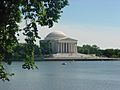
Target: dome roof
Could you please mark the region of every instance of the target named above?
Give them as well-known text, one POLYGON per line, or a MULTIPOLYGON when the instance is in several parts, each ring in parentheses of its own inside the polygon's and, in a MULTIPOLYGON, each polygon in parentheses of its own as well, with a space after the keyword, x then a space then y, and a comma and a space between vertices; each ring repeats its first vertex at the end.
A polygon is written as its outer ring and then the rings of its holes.
POLYGON ((57 32, 52 32, 48 34, 45 38, 45 40, 58 40, 66 37, 66 36, 63 32, 59 31, 55 31, 57 32))

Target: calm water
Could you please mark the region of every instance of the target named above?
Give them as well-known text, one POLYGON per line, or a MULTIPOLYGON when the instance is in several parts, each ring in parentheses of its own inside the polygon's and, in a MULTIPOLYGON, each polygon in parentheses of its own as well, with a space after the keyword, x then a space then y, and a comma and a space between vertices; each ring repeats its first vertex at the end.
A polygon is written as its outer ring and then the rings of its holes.
POLYGON ((9 82, 4 82, 0 81, 0 90, 120 90, 120 62, 118 61, 112 61, 114 62, 108 61, 79 61, 73 62, 69 61, 65 63, 67 63, 67 65, 61 65, 62 62, 56 61, 57 62, 52 61, 50 62, 46 61, 48 62, 36 62, 39 68, 39 70, 24 70, 21 68, 22 62, 13 62, 13 63, 12 67, 5 66, 10 69, 7 70, 15 73, 15 76, 11 77, 11 81, 9 82))

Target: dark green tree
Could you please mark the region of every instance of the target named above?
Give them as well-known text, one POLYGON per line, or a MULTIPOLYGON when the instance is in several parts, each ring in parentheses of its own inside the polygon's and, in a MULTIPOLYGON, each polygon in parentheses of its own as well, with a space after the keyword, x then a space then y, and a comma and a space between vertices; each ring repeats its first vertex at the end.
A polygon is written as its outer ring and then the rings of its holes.
POLYGON ((37 24, 41 26, 48 26, 49 28, 52 27, 54 22, 58 22, 59 17, 60 18, 62 11, 63 8, 67 5, 68 5, 68 1, 66 0, 0 0, 0 79, 5 80, 9 80, 8 77, 9 73, 7 73, 2 62, 5 61, 10 61, 5 59, 5 57, 13 54, 14 51, 13 50, 14 46, 18 43, 18 40, 16 35, 19 35, 19 33, 21 30, 26 37, 26 39, 25 40, 28 45, 26 47, 25 52, 26 54, 25 59, 25 63, 23 66, 23 67, 28 69, 32 68, 32 70, 35 66, 34 57, 34 50, 33 46, 35 41, 36 41, 36 38, 40 38, 38 35, 38 33, 37 24), (19 23, 24 19, 26 20, 26 27, 23 28, 25 29, 20 29, 19 27, 19 23))
MULTIPOLYGON (((17 45, 13 48, 14 52, 13 55, 11 55, 9 59, 16 60, 20 60, 25 58, 26 53, 25 52, 25 48, 28 47, 28 44, 24 43, 18 43, 20 44, 15 44, 17 45)), ((34 53, 35 57, 39 57, 41 53, 40 52, 40 47, 38 45, 34 44, 32 47, 34 48, 34 53)))
POLYGON ((44 42, 40 41, 40 45, 41 53, 43 56, 43 57, 50 56, 52 54, 51 41, 47 40, 49 41, 44 42))
POLYGON ((88 54, 94 54, 99 55, 100 53, 99 49, 100 51, 100 48, 96 45, 91 45, 93 46, 89 45, 83 45, 82 47, 78 46, 78 51, 79 53, 88 54))
POLYGON ((120 50, 118 49, 105 49, 104 51, 103 49, 103 54, 105 57, 114 58, 120 58, 120 50))
POLYGON ((83 45, 82 47, 78 46, 77 49, 78 49, 78 53, 89 54, 96 54, 94 55, 104 57, 113 58, 120 58, 120 49, 107 49, 103 50, 105 49, 100 49, 98 46, 94 45, 90 46, 92 45, 83 45))

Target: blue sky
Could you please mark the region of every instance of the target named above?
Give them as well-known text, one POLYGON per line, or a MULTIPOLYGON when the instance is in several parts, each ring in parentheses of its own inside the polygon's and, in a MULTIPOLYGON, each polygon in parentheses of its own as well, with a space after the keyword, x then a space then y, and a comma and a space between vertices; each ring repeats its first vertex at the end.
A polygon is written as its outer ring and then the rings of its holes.
POLYGON ((43 40, 48 33, 49 33, 53 31, 60 31, 64 32, 67 36, 74 38, 78 40, 78 45, 82 46, 82 45, 86 44, 90 44, 91 45, 95 44, 102 48, 120 48, 120 27, 120 0, 69 0, 69 3, 70 5, 64 8, 63 11, 64 11, 59 22, 60 23, 55 24, 51 29, 44 27, 46 28, 43 28, 39 27, 40 31, 39 30, 39 34, 43 40))
POLYGON ((62 18, 62 20, 68 23, 75 24, 91 24, 101 26, 120 26, 120 0, 69 0, 70 2, 69 8, 68 6, 64 11, 62 18))

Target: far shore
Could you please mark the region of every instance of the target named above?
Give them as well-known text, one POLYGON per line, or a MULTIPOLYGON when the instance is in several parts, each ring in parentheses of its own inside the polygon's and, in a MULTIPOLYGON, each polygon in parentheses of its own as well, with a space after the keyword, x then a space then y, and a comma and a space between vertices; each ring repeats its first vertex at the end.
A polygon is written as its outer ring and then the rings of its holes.
MULTIPOLYGON (((46 58, 41 61, 120 61, 120 59, 118 58, 108 58, 96 59, 93 58, 92 60, 92 58, 88 59, 83 59, 75 58, 77 59, 71 58, 64 58, 66 59, 62 58, 57 59, 59 58, 55 59, 57 58, 46 58)), ((38 61, 40 60, 35 60, 38 61)))

